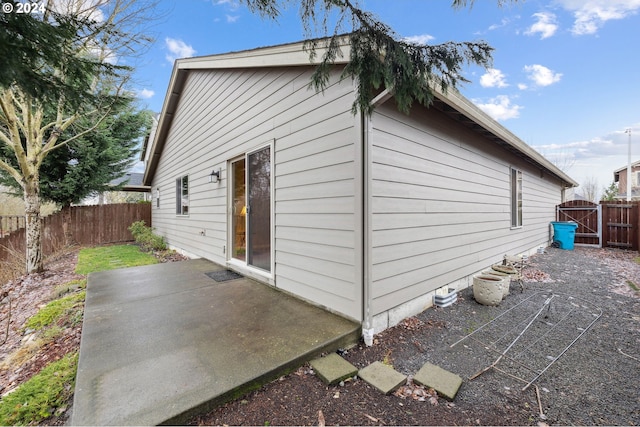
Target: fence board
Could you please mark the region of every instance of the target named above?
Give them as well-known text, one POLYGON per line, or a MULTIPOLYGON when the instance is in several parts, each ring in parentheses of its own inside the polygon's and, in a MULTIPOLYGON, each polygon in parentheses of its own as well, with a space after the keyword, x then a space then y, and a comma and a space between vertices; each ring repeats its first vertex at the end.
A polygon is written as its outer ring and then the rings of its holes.
MULTIPOLYGON (((90 246, 104 244, 129 242, 133 240, 128 228, 135 221, 144 220, 147 225, 151 227, 151 205, 147 203, 133 203, 129 204, 121 204, 71 207, 70 216, 69 231, 75 243, 84 246, 90 246)), ((64 245, 63 212, 58 212, 43 218, 42 236, 44 256, 52 254, 64 245)), ((12 250, 24 255, 26 238, 25 229, 21 228, 5 236, 0 238, 0 261, 8 259, 12 250)))

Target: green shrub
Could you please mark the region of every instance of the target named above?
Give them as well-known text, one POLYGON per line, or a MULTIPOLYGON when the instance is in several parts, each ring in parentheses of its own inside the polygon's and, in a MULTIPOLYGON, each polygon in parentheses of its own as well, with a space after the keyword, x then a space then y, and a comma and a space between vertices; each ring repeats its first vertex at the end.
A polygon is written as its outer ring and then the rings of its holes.
POLYGON ((21 385, 13 392, 3 397, 0 403, 0 425, 37 425, 56 414, 57 410, 63 408, 73 393, 77 364, 77 352, 67 355, 61 359, 46 366, 43 370, 21 385))
POLYGON ((143 250, 148 251, 159 251, 167 249, 165 238, 154 233, 152 228, 146 226, 144 221, 136 221, 128 228, 136 242, 140 245, 143 250))

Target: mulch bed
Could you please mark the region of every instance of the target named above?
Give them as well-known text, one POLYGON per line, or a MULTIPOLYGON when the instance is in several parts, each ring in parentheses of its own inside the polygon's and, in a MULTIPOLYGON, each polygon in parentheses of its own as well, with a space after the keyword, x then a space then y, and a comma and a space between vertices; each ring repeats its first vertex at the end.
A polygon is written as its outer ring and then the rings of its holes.
MULTIPOLYGON (((640 420, 640 295, 627 281, 640 284, 640 266, 634 260, 638 253, 605 249, 576 248, 573 252, 548 247, 546 253, 531 257, 525 270, 524 292, 512 284, 511 293, 497 308, 478 305, 473 298, 471 289, 461 290, 457 303, 450 307, 430 309, 376 336, 372 347, 361 344, 343 353, 344 357, 359 368, 378 360, 388 363, 400 372, 412 376, 428 361, 461 376, 464 382, 453 403, 435 396, 432 391, 411 385, 386 397, 358 378, 336 386, 325 386, 308 365, 239 399, 193 419, 190 424, 223 425, 529 425, 564 424, 595 425, 639 425, 640 420), (495 359, 495 354, 470 340, 451 348, 452 344, 524 300, 542 292, 569 296, 596 306, 603 314, 531 387, 522 392, 523 380, 491 369, 473 380, 468 378, 495 359)), ((523 364, 530 363, 528 352, 517 356, 523 364)), ((544 343, 532 343, 533 348, 544 343)))

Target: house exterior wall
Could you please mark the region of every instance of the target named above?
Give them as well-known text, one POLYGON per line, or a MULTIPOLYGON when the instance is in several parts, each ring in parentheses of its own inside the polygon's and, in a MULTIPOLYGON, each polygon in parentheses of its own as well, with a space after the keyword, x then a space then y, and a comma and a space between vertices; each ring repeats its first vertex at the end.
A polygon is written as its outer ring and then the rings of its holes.
POLYGON ((555 206, 561 202, 562 190, 560 181, 546 174, 476 133, 464 127, 436 109, 413 108, 410 116, 399 113, 390 101, 377 109, 371 119, 369 142, 371 146, 370 222, 371 250, 370 270, 372 313, 376 318, 376 332, 394 324, 393 311, 408 303, 413 314, 401 309, 396 321, 418 312, 431 305, 433 291, 450 284, 470 283, 467 277, 503 259, 503 255, 529 252, 540 246, 546 246, 549 240, 549 222, 555 219, 555 206), (521 170, 523 177, 523 226, 511 228, 510 168, 521 170))
POLYGON ((274 268, 267 276, 234 264, 234 269, 358 321, 362 318, 361 191, 360 119, 352 114, 353 88, 351 81, 332 83, 321 96, 308 88, 311 72, 308 67, 190 71, 152 183, 154 228, 174 247, 191 256, 203 257, 223 265, 228 264, 229 239, 229 161, 268 143, 272 148, 272 236, 274 268), (184 175, 189 176, 189 215, 176 215, 175 180, 184 175), (220 168, 222 172, 221 183, 209 183, 209 173, 220 168), (156 189, 160 189, 160 207, 156 207, 156 189))
MULTIPOLYGON (((640 189, 640 166, 632 165, 631 178, 631 184, 633 199, 637 198, 638 189, 640 189)), ((618 191, 618 196, 626 197, 627 187, 627 169, 624 169, 619 172, 618 191)))

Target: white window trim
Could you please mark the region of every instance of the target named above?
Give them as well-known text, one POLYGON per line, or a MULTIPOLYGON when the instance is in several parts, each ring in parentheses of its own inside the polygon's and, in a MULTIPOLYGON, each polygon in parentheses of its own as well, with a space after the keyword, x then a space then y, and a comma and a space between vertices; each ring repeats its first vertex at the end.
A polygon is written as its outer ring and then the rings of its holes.
POLYGON ((519 229, 523 227, 523 175, 522 170, 511 167, 509 176, 510 190, 510 217, 511 229, 519 229), (518 181, 519 183, 519 189, 518 186, 518 181))
POLYGON ((175 214, 179 217, 188 217, 190 213, 189 186, 190 183, 189 174, 179 176, 176 180, 176 210, 175 214), (187 203, 185 206, 183 203, 183 199, 182 189, 183 181, 186 177, 187 181, 187 203), (184 207, 187 206, 187 213, 184 212, 184 207), (178 212, 178 203, 180 207, 180 212, 178 212))

